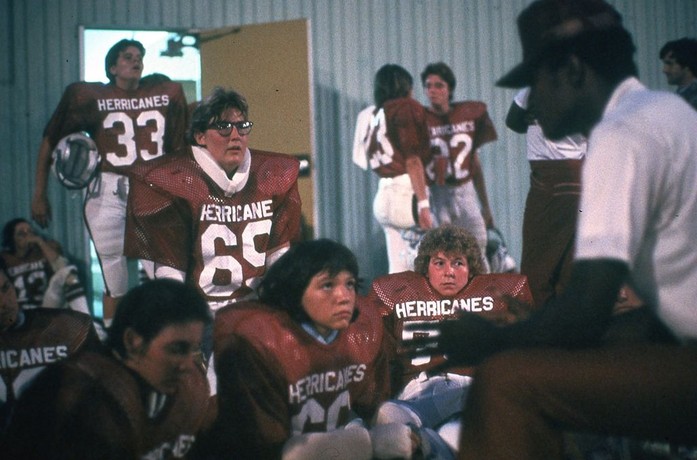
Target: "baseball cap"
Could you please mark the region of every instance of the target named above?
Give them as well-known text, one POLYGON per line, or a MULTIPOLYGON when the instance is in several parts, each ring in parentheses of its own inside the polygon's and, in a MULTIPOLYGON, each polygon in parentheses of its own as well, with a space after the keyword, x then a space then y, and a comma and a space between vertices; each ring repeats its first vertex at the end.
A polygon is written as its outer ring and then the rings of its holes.
POLYGON ((616 27, 621 27, 622 17, 615 9, 604 0, 537 0, 520 13, 517 20, 518 30, 523 52, 523 61, 498 80, 495 85, 502 87, 515 88, 529 86, 532 81, 533 73, 554 46, 565 42, 569 42, 589 32, 604 30, 616 27))

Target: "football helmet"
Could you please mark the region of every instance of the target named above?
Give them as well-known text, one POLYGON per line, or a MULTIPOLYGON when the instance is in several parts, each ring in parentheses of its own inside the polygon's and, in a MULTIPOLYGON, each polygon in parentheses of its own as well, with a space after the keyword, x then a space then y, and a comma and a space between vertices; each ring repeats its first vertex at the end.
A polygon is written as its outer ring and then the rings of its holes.
POLYGON ((95 142, 86 132, 76 132, 68 135, 62 138, 58 143, 52 153, 52 169, 57 178, 62 185, 69 189, 80 189, 86 187, 96 174, 100 164, 101 159, 95 142))

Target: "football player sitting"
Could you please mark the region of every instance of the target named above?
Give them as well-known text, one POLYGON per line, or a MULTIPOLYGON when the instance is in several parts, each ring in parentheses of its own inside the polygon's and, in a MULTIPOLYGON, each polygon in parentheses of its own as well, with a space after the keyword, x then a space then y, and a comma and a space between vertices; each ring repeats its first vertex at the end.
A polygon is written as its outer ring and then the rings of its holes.
POLYGON ((397 353, 404 340, 429 336, 429 325, 465 314, 478 314, 501 323, 514 322, 519 315, 525 315, 532 302, 526 276, 514 273, 485 274, 479 245, 473 235, 463 228, 448 224, 428 231, 420 243, 415 263, 415 270, 382 276, 374 280, 370 293, 363 299, 367 305, 379 310, 393 342, 393 399, 380 406, 376 424, 400 422, 422 428, 422 432, 428 433, 433 455, 438 458, 453 458, 457 447, 459 427, 458 413, 462 410, 470 381, 470 369, 448 365, 447 356, 427 351, 417 358, 407 358, 397 353))
POLYGON ((218 382, 219 415, 211 439, 215 446, 214 458, 256 459, 397 458, 410 458, 419 447, 419 430, 400 423, 369 429, 363 421, 371 421, 377 406, 389 396, 388 356, 386 352, 384 330, 378 310, 356 306, 358 267, 354 254, 346 247, 331 240, 322 239, 296 244, 270 268, 259 288, 259 301, 245 301, 218 310, 215 323, 214 344, 218 382))

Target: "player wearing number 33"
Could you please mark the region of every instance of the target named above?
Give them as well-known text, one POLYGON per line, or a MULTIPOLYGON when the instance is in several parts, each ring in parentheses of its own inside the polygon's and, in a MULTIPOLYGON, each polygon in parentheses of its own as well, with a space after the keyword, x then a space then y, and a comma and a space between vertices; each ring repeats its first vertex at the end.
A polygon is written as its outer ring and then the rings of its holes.
POLYGON ((165 157, 145 165, 135 173, 132 185, 133 193, 130 201, 126 250, 127 255, 155 262, 155 276, 179 279, 197 287, 214 311, 228 304, 254 295, 254 288, 269 266, 288 249, 290 243, 299 239, 301 206, 297 183, 299 163, 293 156, 248 149, 252 121, 248 121, 248 105, 245 98, 235 91, 217 88, 195 109, 187 137, 191 145, 181 154, 165 157))
MULTIPOLYGON (((365 310, 356 306, 358 268, 355 256, 348 248, 332 240, 321 239, 302 242, 294 246, 273 265, 259 286, 259 301, 239 302, 217 312, 214 336, 219 410, 215 428, 209 437, 215 447, 211 458, 252 459, 320 459, 341 458, 362 459, 398 457, 379 449, 394 443, 391 433, 370 431, 361 420, 369 421, 379 403, 389 395, 387 357, 383 349, 384 331, 378 311, 374 309, 365 310)), ((412 430, 405 426, 402 434, 411 448, 412 430)))
POLYGON ((155 85, 140 85, 145 49, 139 41, 124 39, 112 46, 105 57, 105 70, 110 82, 106 84, 99 83, 77 82, 68 86, 45 129, 37 164, 35 189, 32 201, 32 217, 42 227, 48 226, 51 218, 50 204, 47 195, 47 186, 52 151, 61 138, 76 132, 85 131, 94 139, 101 158, 101 171, 89 186, 84 209, 85 220, 99 258, 105 283, 104 304, 104 318, 110 321, 118 298, 124 295, 128 288, 128 270, 123 251, 129 176, 134 167, 182 147, 185 143, 184 134, 187 124, 187 105, 181 84, 166 81, 155 85))

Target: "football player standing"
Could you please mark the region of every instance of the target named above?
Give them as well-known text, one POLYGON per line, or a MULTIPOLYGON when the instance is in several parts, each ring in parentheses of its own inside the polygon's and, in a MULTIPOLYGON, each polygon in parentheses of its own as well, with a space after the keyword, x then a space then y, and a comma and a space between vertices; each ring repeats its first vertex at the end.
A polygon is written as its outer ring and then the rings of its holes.
POLYGON ((376 219, 383 228, 385 234, 389 267, 389 274, 411 269, 409 241, 402 236, 411 229, 426 230, 433 226, 423 166, 430 154, 424 109, 412 96, 413 78, 403 67, 393 64, 386 64, 379 69, 374 78, 374 103, 358 114, 354 136, 353 162, 363 169, 372 169, 380 178, 376 195, 373 202, 373 211, 376 219))
MULTIPOLYGON (((498 139, 496 130, 488 114, 486 104, 480 101, 470 101, 452 102, 456 79, 450 67, 442 62, 428 64, 421 74, 421 79, 424 90, 430 102, 430 106, 426 108, 426 116, 433 155, 425 169, 429 187, 432 210, 437 225, 451 223, 464 227, 477 238, 482 254, 486 254, 487 228, 494 228, 494 221, 488 200, 488 196, 479 155, 480 146, 498 139)), ((488 266, 485 258, 484 263, 488 266)))
POLYGON ((89 186, 85 199, 84 210, 85 221, 98 256, 105 287, 103 298, 104 319, 107 326, 113 316, 117 301, 128 290, 128 271, 126 259, 123 255, 127 199, 129 192, 129 174, 135 166, 176 150, 184 144, 184 134, 187 124, 187 104, 181 84, 167 82, 140 87, 145 50, 142 44, 135 40, 123 39, 111 47, 105 58, 105 71, 109 80, 108 84, 81 82, 73 83, 66 88, 60 101, 45 129, 39 150, 32 203, 32 218, 44 229, 51 222, 51 206, 46 192, 52 151, 62 137, 80 131, 86 131, 95 141, 102 160, 99 173, 89 186))

